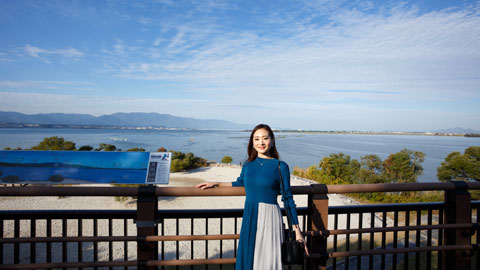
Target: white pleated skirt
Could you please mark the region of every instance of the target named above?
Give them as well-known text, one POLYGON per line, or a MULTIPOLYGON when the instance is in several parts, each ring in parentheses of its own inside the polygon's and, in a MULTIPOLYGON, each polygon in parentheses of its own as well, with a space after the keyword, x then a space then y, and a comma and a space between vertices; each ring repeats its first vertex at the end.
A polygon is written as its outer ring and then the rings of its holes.
POLYGON ((253 268, 255 270, 282 270, 283 268, 281 257, 281 246, 284 240, 283 227, 283 222, 280 207, 276 204, 259 203, 258 208, 257 230, 256 235, 253 268))

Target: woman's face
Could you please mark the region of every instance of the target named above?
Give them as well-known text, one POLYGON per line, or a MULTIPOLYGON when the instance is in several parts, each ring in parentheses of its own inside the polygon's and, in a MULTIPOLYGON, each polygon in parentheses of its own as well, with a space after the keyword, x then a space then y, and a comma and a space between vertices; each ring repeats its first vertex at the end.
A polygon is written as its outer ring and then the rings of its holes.
POLYGON ((263 129, 259 129, 254 133, 253 138, 253 146, 255 150, 256 150, 259 157, 270 157, 270 149, 273 145, 273 141, 268 131, 267 130, 262 128, 263 129))

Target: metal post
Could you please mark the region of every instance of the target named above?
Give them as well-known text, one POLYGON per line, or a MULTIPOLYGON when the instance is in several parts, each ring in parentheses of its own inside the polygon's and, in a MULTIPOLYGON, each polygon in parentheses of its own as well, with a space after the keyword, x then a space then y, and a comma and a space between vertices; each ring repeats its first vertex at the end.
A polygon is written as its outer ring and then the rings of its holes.
MULTIPOLYGON (((467 191, 468 187, 466 183, 462 181, 451 181, 455 186, 455 190, 447 191, 445 193, 445 199, 446 207, 444 216, 445 224, 467 224, 471 223, 471 197, 469 192, 467 191)), ((456 251, 443 251, 443 269, 454 269, 459 270, 466 269, 470 269, 471 261, 470 251, 460 250, 456 251)), ((445 231, 445 240, 444 245, 471 245, 471 231, 466 229, 449 229, 445 231)))
MULTIPOLYGON (((311 185, 314 194, 309 195, 308 203, 308 207, 310 211, 310 221, 308 225, 308 230, 313 231, 324 231, 328 230, 328 198, 327 194, 328 190, 327 186, 322 184, 311 185)), ((307 260, 307 269, 314 270, 325 270, 327 263, 327 238, 319 235, 311 236, 308 240, 308 246, 310 254, 319 254, 326 255, 319 258, 311 259, 307 260)))
POLYGON ((158 200, 156 194, 156 187, 152 185, 148 186, 140 186, 138 190, 137 211, 137 218, 136 222, 137 230, 137 251, 138 269, 152 270, 157 268, 154 266, 147 267, 145 263, 149 260, 158 260, 158 242, 145 242, 146 237, 151 235, 156 236, 158 232, 156 222, 156 215, 158 208, 158 200))

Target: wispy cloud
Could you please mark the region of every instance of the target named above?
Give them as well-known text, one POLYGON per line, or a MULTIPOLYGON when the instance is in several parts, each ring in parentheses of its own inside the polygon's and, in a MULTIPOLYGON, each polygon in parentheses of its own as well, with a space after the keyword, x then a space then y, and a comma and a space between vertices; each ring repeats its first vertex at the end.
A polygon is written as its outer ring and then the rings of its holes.
POLYGON ((68 47, 70 48, 58 49, 44 49, 28 44, 21 48, 22 52, 27 56, 41 60, 47 63, 51 63, 50 56, 59 56, 63 57, 76 59, 80 58, 84 56, 84 53, 74 48, 68 47))
MULTIPOLYGON (((272 93, 282 93, 294 91, 299 95, 312 96, 328 95, 332 89, 371 89, 371 93, 400 92, 409 97, 430 98, 433 93, 451 94, 460 84, 462 90, 454 95, 469 96, 478 91, 480 68, 477 64, 480 60, 480 14, 467 8, 456 10, 444 10, 421 13, 414 7, 396 6, 374 14, 354 9, 343 10, 330 16, 330 24, 307 23, 300 25, 285 20, 283 27, 291 26, 288 37, 278 32, 266 35, 258 33, 254 30, 243 30, 231 33, 218 29, 197 27, 192 23, 178 26, 176 33, 165 48, 153 50, 158 54, 166 56, 160 61, 137 61, 122 65, 116 71, 118 76, 141 80, 177 80, 196 85, 213 85, 227 92, 243 88, 246 95, 262 90, 272 93), (184 53, 184 57, 168 58, 173 54, 184 53)), ((330 1, 322 1, 320 5, 337 5, 330 1)), ((161 43, 159 38, 155 44, 161 43)))
POLYGON ((39 90, 40 89, 56 90, 79 91, 89 91, 94 90, 95 84, 90 82, 70 81, 0 81, 0 87, 4 89, 1 90, 10 89, 22 89, 26 90, 33 89, 39 90))

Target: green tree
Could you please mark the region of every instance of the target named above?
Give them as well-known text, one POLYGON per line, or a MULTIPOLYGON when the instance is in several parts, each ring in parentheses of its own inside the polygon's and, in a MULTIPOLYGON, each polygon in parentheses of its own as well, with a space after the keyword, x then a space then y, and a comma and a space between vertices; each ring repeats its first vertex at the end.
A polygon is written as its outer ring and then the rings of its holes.
POLYGON ((80 151, 92 151, 93 149, 93 147, 88 145, 84 145, 86 146, 82 146, 77 150, 80 151))
POLYGON ((171 171, 174 172, 183 171, 200 167, 207 166, 207 163, 205 159, 198 157, 194 156, 194 154, 190 152, 185 154, 179 151, 172 151, 172 156, 171 171))
POLYGON ((225 163, 228 164, 232 163, 233 160, 232 157, 228 156, 224 156, 221 161, 221 163, 225 163))
POLYGON ((316 175, 319 180, 325 183, 334 184, 342 184, 355 183, 356 176, 360 168, 360 164, 357 160, 353 159, 348 155, 341 153, 332 154, 328 157, 323 158, 320 162, 318 168, 321 172, 315 172, 313 167, 307 171, 307 175, 310 174, 316 175))
POLYGON ((32 147, 31 149, 34 150, 61 150, 72 151, 76 149, 75 144, 74 142, 70 141, 65 141, 65 139, 61 137, 55 136, 51 137, 45 138, 37 145, 32 147))
POLYGON ((109 144, 101 143, 97 149, 94 150, 97 151, 113 151, 117 150, 117 149, 115 145, 109 144))
POLYGON ((453 181, 451 180, 470 181, 474 180, 476 181, 480 181, 480 147, 473 146, 466 149, 462 155, 460 152, 453 152, 449 154, 437 169, 437 176, 440 181, 453 181))
POLYGON ((132 148, 127 150, 127 152, 145 152, 145 149, 144 148, 140 148, 136 147, 137 148, 132 148))
POLYGON ((383 175, 386 181, 390 183, 415 183, 418 176, 423 173, 423 168, 421 164, 424 160, 425 154, 421 152, 404 149, 399 152, 392 154, 383 162, 383 175))
POLYGON ((371 154, 361 157, 361 168, 358 173, 358 183, 366 183, 370 184, 377 183, 382 183, 386 182, 385 178, 382 174, 383 168, 383 163, 379 156, 371 154))

